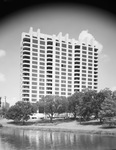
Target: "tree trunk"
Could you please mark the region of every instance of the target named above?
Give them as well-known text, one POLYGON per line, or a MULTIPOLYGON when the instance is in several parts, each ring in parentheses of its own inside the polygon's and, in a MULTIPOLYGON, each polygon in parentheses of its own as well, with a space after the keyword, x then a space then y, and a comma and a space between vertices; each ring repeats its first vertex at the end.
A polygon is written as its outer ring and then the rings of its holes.
POLYGON ((53 123, 53 116, 50 116, 50 122, 53 123))

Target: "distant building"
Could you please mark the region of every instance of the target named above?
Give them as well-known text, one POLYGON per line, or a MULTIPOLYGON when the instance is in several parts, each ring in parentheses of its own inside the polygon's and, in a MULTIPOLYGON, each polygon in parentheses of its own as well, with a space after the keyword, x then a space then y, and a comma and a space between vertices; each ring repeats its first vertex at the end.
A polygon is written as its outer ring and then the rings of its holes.
POLYGON ((6 97, 0 97, 0 108, 4 108, 9 109, 10 105, 6 100, 6 97))
POLYGON ((33 102, 39 101, 43 96, 48 95, 54 95, 65 96, 67 97, 77 91, 82 91, 86 88, 92 89, 98 91, 98 50, 100 49, 94 38, 88 39, 87 37, 83 40, 78 41, 74 39, 69 39, 69 35, 67 34, 63 37, 61 32, 57 35, 49 35, 41 33, 39 28, 35 33, 31 27, 29 33, 22 32, 21 43, 21 100, 33 102))

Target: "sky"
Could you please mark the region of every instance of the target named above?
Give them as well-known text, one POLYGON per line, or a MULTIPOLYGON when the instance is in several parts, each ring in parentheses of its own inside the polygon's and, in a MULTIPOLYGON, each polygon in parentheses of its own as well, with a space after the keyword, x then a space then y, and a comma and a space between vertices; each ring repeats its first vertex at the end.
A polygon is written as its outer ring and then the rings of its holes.
POLYGON ((116 60, 115 58, 116 54, 116 45, 115 47, 116 39, 116 16, 110 12, 100 8, 92 6, 86 5, 77 5, 66 3, 61 4, 57 4, 45 5, 39 6, 39 4, 35 6, 31 6, 23 8, 15 12, 11 13, 6 17, 0 21, 0 96, 5 97, 6 95, 6 99, 12 106, 20 99, 20 50, 21 32, 29 32, 29 28, 32 27, 35 33, 39 27, 42 33, 53 35, 51 34, 57 34, 61 31, 64 37, 68 32, 69 38, 73 38, 78 40, 79 35, 82 31, 87 30, 103 47, 99 54, 99 60, 98 89, 100 90, 105 88, 109 88, 112 90, 116 90, 116 68, 115 70, 116 60))

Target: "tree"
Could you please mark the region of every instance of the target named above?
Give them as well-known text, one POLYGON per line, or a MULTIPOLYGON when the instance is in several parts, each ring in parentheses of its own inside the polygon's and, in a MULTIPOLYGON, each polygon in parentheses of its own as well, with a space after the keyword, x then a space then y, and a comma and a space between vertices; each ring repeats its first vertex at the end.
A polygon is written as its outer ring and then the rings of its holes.
POLYGON ((69 97, 68 98, 68 109, 70 113, 73 113, 74 117, 75 120, 76 118, 76 117, 79 113, 80 115, 80 103, 82 102, 83 94, 82 92, 76 92, 69 97))
POLYGON ((46 96, 41 100, 41 106, 45 107, 44 108, 44 112, 48 115, 49 115, 50 121, 52 122, 53 121, 53 117, 55 113, 60 113, 65 112, 66 108, 65 101, 66 103, 66 98, 58 96, 50 95, 46 96))
POLYGON ((101 104, 101 109, 99 113, 99 117, 103 119, 105 117, 112 117, 116 116, 116 101, 115 101, 111 98, 105 98, 104 102, 101 104))
POLYGON ((11 106, 6 114, 6 118, 9 119, 11 119, 15 121, 16 122, 22 121, 24 125, 24 122, 28 120, 30 118, 30 114, 31 116, 35 111, 33 106, 30 102, 18 101, 15 105, 11 106))
POLYGON ((90 117, 90 116, 94 114, 95 108, 95 102, 97 93, 93 90, 87 90, 83 93, 83 97, 82 100, 80 104, 80 114, 82 118, 83 116, 84 120, 88 120, 90 117))

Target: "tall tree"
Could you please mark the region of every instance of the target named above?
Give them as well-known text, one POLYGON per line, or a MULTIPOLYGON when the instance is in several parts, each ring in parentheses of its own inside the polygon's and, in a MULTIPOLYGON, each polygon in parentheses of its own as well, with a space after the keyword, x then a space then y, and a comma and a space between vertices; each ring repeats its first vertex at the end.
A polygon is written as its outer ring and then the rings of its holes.
POLYGON ((80 103, 82 102, 83 94, 82 92, 76 92, 69 97, 68 98, 68 107, 69 105, 68 109, 70 113, 73 113, 74 117, 75 120, 76 118, 76 117, 79 113, 80 115, 80 103))
POLYGON ((104 102, 101 104, 101 109, 99 113, 100 118, 108 117, 112 117, 116 116, 116 101, 111 98, 105 98, 104 102))
POLYGON ((50 121, 52 122, 54 114, 57 113, 61 113, 65 111, 66 109, 66 104, 65 106, 66 99, 63 97, 61 97, 53 95, 47 95, 49 96, 45 96, 42 100, 41 102, 43 102, 42 106, 44 106, 44 111, 48 116, 49 114, 50 121))
POLYGON ((6 114, 6 118, 9 119, 11 119, 15 121, 22 121, 24 125, 24 122, 28 120, 30 118, 30 114, 31 116, 35 111, 34 107, 33 106, 30 102, 18 101, 15 105, 10 107, 6 114))
POLYGON ((87 90, 83 93, 83 97, 82 100, 80 104, 80 114, 84 119, 85 120, 89 119, 91 115, 95 114, 94 113, 95 105, 94 101, 95 103, 97 93, 93 90, 87 90))

